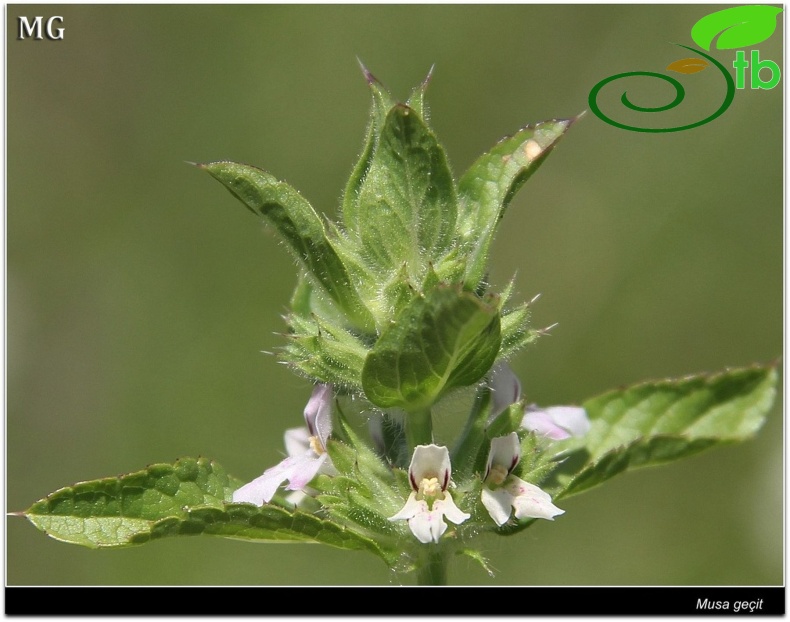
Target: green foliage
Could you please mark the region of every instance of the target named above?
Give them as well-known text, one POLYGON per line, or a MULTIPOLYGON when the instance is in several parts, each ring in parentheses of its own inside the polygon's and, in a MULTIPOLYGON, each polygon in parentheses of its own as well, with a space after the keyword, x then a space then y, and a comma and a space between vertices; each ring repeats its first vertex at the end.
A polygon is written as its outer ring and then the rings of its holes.
POLYGON ((59 490, 32 505, 24 514, 35 525, 56 539, 83 545, 93 548, 131 544, 134 539, 149 534, 159 520, 173 518, 187 519, 186 507, 222 507, 223 503, 231 499, 232 491, 241 485, 240 481, 228 476, 222 467, 203 458, 197 459, 184 458, 172 465, 164 464, 151 465, 145 470, 117 477, 79 483, 59 490))
POLYGON ((624 389, 612 391, 588 401, 583 404, 593 425, 581 444, 569 454, 566 468, 559 471, 558 478, 561 488, 557 494, 562 497, 586 490, 627 469, 663 463, 687 456, 709 447, 749 439, 762 425, 776 395, 777 373, 775 367, 754 367, 730 370, 715 374, 691 376, 679 379, 645 383, 624 389))
POLYGON ((438 287, 425 296, 418 297, 402 312, 397 321, 384 332, 366 359, 362 377, 365 394, 372 403, 383 408, 399 407, 409 411, 430 407, 449 389, 472 384, 480 379, 494 362, 500 346, 499 317, 495 306, 455 287, 438 287))
POLYGON ((512 136, 503 139, 488 152, 479 157, 459 181, 458 190, 461 209, 459 221, 459 234, 469 256, 465 277, 465 285, 475 288, 485 274, 487 259, 495 231, 509 203, 530 176, 539 168, 558 141, 570 127, 574 120, 553 120, 525 127, 512 136))
MULTIPOLYGON (((752 437, 763 424, 775 398, 778 375, 774 366, 755 366, 710 374, 704 374, 644 383, 604 393, 585 402, 584 407, 592 424, 589 432, 583 437, 560 442, 541 448, 532 435, 526 435, 522 443, 521 477, 551 493, 555 500, 585 491, 616 475, 631 469, 670 462, 712 447, 742 441, 752 437)), ((517 533, 532 524, 535 520, 527 519, 506 525, 497 532, 503 535, 517 533)))
POLYGON ((503 140, 477 160, 456 186, 444 150, 427 122, 426 93, 428 78, 414 90, 406 103, 398 103, 363 66, 373 98, 364 148, 346 186, 342 201, 342 222, 325 224, 307 201, 287 184, 254 167, 224 161, 199 165, 224 185, 239 200, 274 227, 297 258, 303 271, 292 300, 292 312, 288 317, 288 342, 281 355, 296 371, 316 382, 331 383, 382 408, 429 409, 450 389, 477 383, 494 363, 534 340, 541 333, 530 329, 528 303, 504 309, 505 297, 497 304, 482 282, 492 239, 509 201, 546 157, 573 122, 557 120, 530 126, 503 140), (402 366, 397 374, 391 373, 393 364, 402 366))
MULTIPOLYGON (((518 515, 552 517, 560 511, 545 500, 536 502, 513 476, 542 488, 556 500, 585 491, 628 469, 676 460, 706 448, 748 439, 760 428, 775 397, 778 376, 774 366, 754 367, 642 384, 605 393, 583 404, 591 425, 587 433, 557 443, 521 428, 525 402, 517 397, 520 386, 513 376, 499 389, 489 376, 493 366, 546 331, 529 328, 530 303, 511 303, 512 281, 500 295, 490 291, 485 272, 494 234, 513 196, 544 161, 574 120, 553 120, 525 127, 479 158, 455 185, 445 152, 427 122, 426 79, 404 103, 399 103, 363 68, 373 96, 366 141, 342 196, 342 223, 325 222, 296 190, 258 168, 226 161, 199 165, 276 230, 299 263, 300 272, 292 299, 283 358, 294 370, 315 382, 334 385, 314 393, 313 411, 335 419, 332 437, 326 440, 331 421, 307 424, 327 432, 310 438, 310 454, 282 461, 277 476, 305 460, 323 459, 320 473, 302 484, 306 502, 295 505, 277 496, 261 507, 231 501, 242 483, 209 460, 184 458, 172 465, 156 464, 133 474, 81 483, 57 491, 19 514, 53 538, 93 548, 124 547, 166 537, 203 534, 255 541, 321 543, 344 549, 370 551, 399 571, 431 566, 421 577, 439 580, 450 552, 468 556, 491 572, 485 558, 467 543, 480 533, 515 534, 535 521, 505 513, 510 498, 533 506, 518 515), (412 449, 433 442, 431 408, 452 390, 477 385, 467 420, 450 453, 452 481, 448 474, 444 448, 412 449), (382 425, 372 434, 376 452, 340 408, 340 403, 382 425), (389 520, 405 507, 445 533, 420 531, 405 520, 389 520), (492 412, 496 389, 504 391, 496 410, 492 412), (409 473, 405 467, 413 457, 418 466, 409 473)), ((732 25, 719 39, 720 46, 770 35, 767 16, 775 17, 781 9, 740 7, 715 13, 694 26, 700 38, 732 25)))
POLYGON ((325 291, 334 302, 363 328, 370 326, 370 316, 352 284, 347 271, 327 236, 323 223, 308 202, 291 186, 276 179, 265 171, 246 165, 229 162, 217 162, 198 166, 208 172, 254 213, 261 215, 269 223, 275 227, 306 271, 325 291))
POLYGON ((408 274, 416 282, 421 282, 430 262, 438 265, 450 249, 453 240, 457 208, 455 189, 444 151, 417 113, 404 104, 398 104, 389 111, 380 135, 378 144, 359 189, 357 200, 349 205, 357 208, 345 211, 343 216, 349 241, 353 242, 358 253, 369 260, 370 267, 378 273, 397 271, 404 263, 408 268, 408 274))
POLYGON ((141 471, 117 477, 84 482, 62 489, 35 503, 23 513, 34 525, 55 539, 92 548, 115 548, 141 544, 164 537, 200 535, 209 535, 256 541, 318 542, 339 548, 371 551, 391 562, 375 542, 335 522, 321 519, 314 515, 269 504, 259 508, 246 504, 230 503, 232 492, 243 483, 227 475, 222 467, 205 459, 182 458, 173 465, 161 464, 152 465, 141 471))

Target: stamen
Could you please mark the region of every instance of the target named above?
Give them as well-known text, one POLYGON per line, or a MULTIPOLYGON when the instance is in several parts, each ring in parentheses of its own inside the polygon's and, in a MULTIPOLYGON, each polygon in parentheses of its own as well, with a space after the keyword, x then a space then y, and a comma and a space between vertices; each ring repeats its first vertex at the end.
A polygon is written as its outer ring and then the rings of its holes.
POLYGON ((486 477, 486 482, 497 486, 502 484, 508 475, 508 470, 500 465, 493 465, 487 478, 486 477))
POLYGON ((320 440, 317 436, 309 436, 309 442, 310 448, 319 456, 325 453, 325 449, 322 444, 320 440))
POLYGON ((440 496, 442 492, 442 488, 436 476, 431 478, 423 478, 419 486, 419 493, 422 493, 423 498, 432 499, 440 496))

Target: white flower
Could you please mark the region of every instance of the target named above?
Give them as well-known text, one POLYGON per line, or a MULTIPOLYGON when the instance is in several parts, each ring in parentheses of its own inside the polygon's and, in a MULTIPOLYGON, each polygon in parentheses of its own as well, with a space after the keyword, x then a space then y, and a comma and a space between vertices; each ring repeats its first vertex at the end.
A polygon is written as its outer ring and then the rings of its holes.
MULTIPOLYGON (((287 480, 286 490, 295 491, 303 491, 314 477, 319 473, 334 475, 336 471, 325 449, 332 430, 331 409, 333 394, 331 384, 318 384, 314 389, 304 411, 307 427, 293 428, 286 431, 284 439, 288 457, 275 466, 268 469, 258 478, 234 491, 232 499, 235 502, 246 502, 261 506, 270 501, 281 484, 287 480)), ((288 497, 293 503, 303 496, 295 494, 288 497)))
POLYGON ((425 543, 433 542, 437 543, 447 528, 444 518, 458 525, 471 517, 469 514, 462 512, 455 504, 447 489, 450 483, 451 471, 449 452, 445 446, 430 445, 416 445, 409 469, 409 480, 413 490, 403 508, 388 520, 407 520, 411 531, 420 542, 425 543))
POLYGON ((552 440, 562 440, 567 438, 584 436, 589 430, 591 425, 584 408, 569 406, 554 406, 541 409, 535 406, 528 406, 521 424, 523 428, 534 432, 540 436, 545 436, 552 440))
POLYGON ((516 519, 527 518, 541 518, 550 520, 565 512, 552 504, 550 495, 534 485, 524 481, 511 473, 520 460, 520 448, 517 434, 513 432, 509 435, 492 439, 487 464, 481 498, 482 502, 497 525, 502 526, 507 522, 514 508, 516 519))

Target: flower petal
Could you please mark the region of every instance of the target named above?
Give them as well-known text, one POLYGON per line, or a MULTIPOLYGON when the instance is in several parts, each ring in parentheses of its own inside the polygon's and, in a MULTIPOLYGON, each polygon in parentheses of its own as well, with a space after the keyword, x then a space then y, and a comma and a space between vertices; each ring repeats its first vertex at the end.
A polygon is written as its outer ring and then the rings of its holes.
POLYGON ((409 526, 413 534, 417 537, 420 542, 425 543, 433 542, 438 543, 439 539, 447 529, 447 525, 444 521, 442 512, 437 509, 429 511, 426 504, 425 510, 418 513, 408 521, 409 526))
POLYGON ((580 407, 568 406, 554 406, 546 409, 556 424, 568 431, 572 436, 577 437, 584 436, 590 429, 591 425, 585 409, 580 407))
POLYGON ((460 510, 455 504, 449 492, 446 491, 443 499, 438 499, 433 502, 433 511, 439 511, 449 520, 457 525, 469 519, 471 515, 460 510))
POLYGON ((303 426, 298 428, 293 428, 286 430, 284 437, 284 441, 287 452, 289 456, 300 456, 307 452, 310 448, 309 437, 309 433, 306 427, 303 426))
POLYGON ((513 470, 520 460, 520 447, 517 432, 513 432, 508 435, 491 439, 487 465, 484 479, 490 473, 492 466, 498 466, 503 468, 509 473, 513 470))
POLYGON ((515 518, 540 518, 552 520, 554 516, 560 515, 565 512, 552 504, 550 495, 536 486, 526 482, 514 476, 510 476, 503 489, 512 495, 512 504, 515 509, 515 518))
POLYGON ((522 427, 539 435, 548 437, 553 440, 563 440, 575 436, 582 436, 590 430, 590 423, 585 410, 579 407, 563 406, 555 406, 542 409, 532 407, 528 408, 522 422, 522 427))
POLYGON ((289 478, 293 462, 299 458, 288 457, 277 465, 268 469, 260 476, 249 483, 234 491, 232 498, 232 502, 241 502, 252 503, 259 506, 269 502, 282 482, 289 478))
POLYGON ((426 478, 436 477, 441 486, 442 490, 446 490, 450 480, 451 473, 450 456, 446 446, 428 445, 419 445, 415 447, 409 470, 410 481, 413 489, 417 490, 421 481, 426 478))
POLYGON ((302 503, 311 496, 307 494, 304 490, 295 490, 288 494, 285 498, 286 501, 298 507, 302 503))
POLYGON ((314 388, 311 396, 304 410, 304 416, 310 435, 318 437, 324 449, 332 430, 331 410, 333 398, 333 389, 331 384, 318 384, 314 388))
POLYGON ((314 452, 310 452, 300 457, 294 458, 288 475, 289 483, 286 487, 287 490, 303 490, 317 474, 328 458, 328 454, 325 453, 317 457, 314 452))
POLYGON ((417 501, 416 497, 416 493, 412 492, 408 498, 406 503, 400 511, 387 519, 391 521, 400 520, 407 520, 412 518, 418 513, 422 511, 428 511, 428 507, 426 501, 417 501))
POLYGON ((510 516, 513 497, 508 491, 501 489, 492 490, 483 485, 481 499, 484 506, 488 511, 491 517, 498 526, 504 525, 508 520, 510 516))
POLYGON ((544 410, 528 411, 522 419, 522 427, 533 432, 539 436, 545 436, 552 440, 562 440, 572 437, 569 432, 555 423, 549 414, 544 410))
POLYGON ((489 380, 489 384, 492 394, 492 409, 489 419, 493 419, 507 407, 521 399, 521 383, 507 363, 501 362, 494 366, 491 372, 489 380))

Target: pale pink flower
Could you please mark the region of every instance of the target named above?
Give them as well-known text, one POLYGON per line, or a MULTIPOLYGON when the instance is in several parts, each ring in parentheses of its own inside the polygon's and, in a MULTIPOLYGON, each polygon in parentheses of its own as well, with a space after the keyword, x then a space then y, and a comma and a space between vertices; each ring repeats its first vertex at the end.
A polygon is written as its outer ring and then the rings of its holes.
POLYGON ((412 532, 421 543, 437 543, 447 528, 446 519, 456 524, 460 524, 470 518, 469 514, 462 512, 455 504, 448 490, 451 478, 451 469, 449 453, 445 446, 429 445, 416 445, 409 469, 409 480, 413 490, 403 508, 388 520, 407 520, 412 532))
MULTIPOLYGON (((261 506, 270 501, 282 483, 288 480, 287 491, 303 491, 314 477, 320 473, 335 475, 336 471, 326 451, 326 445, 332 430, 331 410, 333 397, 332 385, 318 384, 314 389, 304 411, 305 420, 307 427, 293 428, 286 431, 284 439, 288 457, 275 466, 268 469, 259 477, 235 491, 232 498, 234 502, 246 502, 261 506)), ((292 495, 290 500, 295 501, 297 497, 292 495)))
POLYGON ((572 437, 584 436, 589 430, 591 425, 584 408, 571 406, 557 406, 542 408, 534 406, 528 406, 520 427, 532 431, 539 436, 545 436, 552 440, 562 440, 572 437))
POLYGON ((492 438, 481 496, 482 502, 497 525, 502 526, 508 521, 513 510, 517 519, 528 518, 540 518, 551 520, 556 516, 565 512, 553 505, 550 495, 536 486, 524 481, 511 473, 520 460, 520 448, 517 434, 513 431, 510 435, 492 438))

